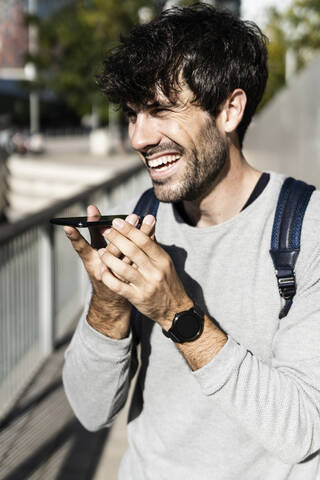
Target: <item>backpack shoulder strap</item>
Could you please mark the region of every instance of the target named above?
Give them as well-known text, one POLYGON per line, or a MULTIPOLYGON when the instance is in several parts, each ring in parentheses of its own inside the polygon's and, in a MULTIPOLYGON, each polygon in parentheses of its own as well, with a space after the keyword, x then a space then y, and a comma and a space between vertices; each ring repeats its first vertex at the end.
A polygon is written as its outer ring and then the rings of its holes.
POLYGON ((153 188, 149 188, 151 189, 146 190, 141 196, 138 201, 133 212, 142 218, 148 214, 150 214, 156 217, 159 205, 159 202, 156 197, 155 197, 153 188))
POLYGON ((294 268, 300 251, 300 246, 301 232, 304 215, 312 193, 316 188, 299 180, 289 177, 284 182, 281 189, 276 210, 272 233, 270 254, 272 258, 275 269, 280 296, 285 299, 285 304, 279 315, 280 319, 287 315, 291 307, 296 290, 296 284, 294 268))

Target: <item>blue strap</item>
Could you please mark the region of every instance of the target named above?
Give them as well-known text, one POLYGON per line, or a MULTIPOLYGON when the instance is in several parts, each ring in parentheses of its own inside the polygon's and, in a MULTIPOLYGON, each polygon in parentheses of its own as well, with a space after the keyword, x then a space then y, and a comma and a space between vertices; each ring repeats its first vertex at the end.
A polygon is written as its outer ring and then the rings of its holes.
MULTIPOLYGON (((301 232, 304 215, 312 193, 316 188, 299 180, 289 177, 283 183, 279 197, 272 230, 270 254, 272 258, 276 273, 280 296, 285 299, 285 304, 279 315, 280 319, 287 315, 291 307, 296 290, 296 284, 294 268, 300 251, 301 232)), ((148 214, 150 214, 156 217, 159 205, 159 201, 155 197, 153 187, 143 193, 136 205, 134 212, 142 218, 148 214)))
POLYGON ((289 177, 283 183, 279 197, 272 230, 270 254, 272 258, 276 273, 280 296, 285 299, 285 304, 280 313, 279 318, 285 317, 288 313, 291 307, 296 290, 296 284, 294 268, 300 251, 300 245, 302 225, 305 212, 312 193, 315 187, 289 177))
POLYGON ((159 202, 156 197, 155 197, 153 188, 149 188, 151 189, 146 190, 141 196, 138 201, 133 212, 134 213, 141 217, 148 215, 146 214, 150 214, 156 217, 159 205, 159 202))

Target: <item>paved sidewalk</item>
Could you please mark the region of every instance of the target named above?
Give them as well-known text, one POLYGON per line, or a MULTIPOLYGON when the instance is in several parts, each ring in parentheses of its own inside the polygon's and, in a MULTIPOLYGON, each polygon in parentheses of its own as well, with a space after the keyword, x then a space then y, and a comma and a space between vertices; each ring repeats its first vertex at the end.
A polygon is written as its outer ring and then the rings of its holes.
POLYGON ((109 179, 135 165, 141 164, 138 157, 133 151, 126 151, 100 156, 93 156, 89 150, 89 137, 81 137, 52 139, 48 142, 46 152, 42 155, 27 155, 23 156, 13 155, 8 159, 8 198, 9 206, 6 210, 7 217, 13 221, 44 208, 54 201, 72 196, 84 189, 109 179))
POLYGON ((67 343, 61 346, 48 358, 11 413, 0 425, 0 480, 117 480, 117 473, 120 460, 126 446, 125 426, 127 415, 127 408, 122 412, 112 428, 93 433, 85 430, 74 416, 65 396, 61 380, 61 371, 63 363, 63 356, 67 343))
MULTIPOLYGON (((0 480, 116 480, 119 464, 127 445, 125 429, 126 425, 128 406, 124 409, 111 429, 93 433, 86 431, 74 416, 65 396, 61 379, 64 352, 68 342, 66 341, 47 359, 38 373, 23 394, 8 417, 4 419, 0 425, 0 480)), ((9 161, 11 197, 15 200, 16 210, 12 209, 13 215, 22 214, 24 208, 28 211, 29 205, 34 207, 42 202, 50 202, 56 195, 70 195, 72 188, 80 188, 84 185, 98 183, 139 162, 135 154, 128 152, 106 157, 94 157, 88 153, 88 138, 56 139, 51 142, 45 155, 39 156, 12 157, 9 161)))

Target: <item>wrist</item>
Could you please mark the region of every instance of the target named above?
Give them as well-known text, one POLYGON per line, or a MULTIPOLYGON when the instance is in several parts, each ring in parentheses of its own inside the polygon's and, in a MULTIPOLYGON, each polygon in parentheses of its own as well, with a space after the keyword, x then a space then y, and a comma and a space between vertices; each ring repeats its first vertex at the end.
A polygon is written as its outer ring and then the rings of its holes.
POLYGON ((177 344, 177 347, 186 360, 190 367, 194 371, 200 369, 213 359, 225 345, 228 339, 227 335, 206 315, 204 317, 203 333, 194 342, 179 344, 177 344))
POLYGON ((198 305, 193 304, 190 308, 177 312, 174 317, 171 327, 167 330, 163 329, 163 334, 170 339, 176 343, 193 342, 200 337, 203 331, 204 319, 204 314, 198 305))
POLYGON ((162 330, 163 329, 167 331, 171 328, 171 327, 176 314, 185 311, 189 310, 189 309, 194 307, 194 303, 189 297, 185 297, 178 303, 177 303, 175 307, 171 309, 170 310, 161 323, 162 330))
POLYGON ((103 335, 116 339, 120 339, 125 338, 129 335, 130 327, 131 306, 129 304, 121 307, 102 300, 93 293, 87 317, 87 321, 89 325, 103 335))

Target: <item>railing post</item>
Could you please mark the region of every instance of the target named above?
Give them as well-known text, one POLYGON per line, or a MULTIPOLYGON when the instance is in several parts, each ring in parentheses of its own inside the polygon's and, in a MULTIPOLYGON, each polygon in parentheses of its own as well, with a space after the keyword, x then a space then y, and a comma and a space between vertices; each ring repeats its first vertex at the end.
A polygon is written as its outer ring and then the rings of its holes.
POLYGON ((54 257, 55 253, 54 248, 54 231, 52 225, 43 225, 40 230, 40 253, 39 266, 40 270, 39 275, 39 317, 40 339, 40 348, 43 355, 48 355, 53 351, 55 338, 55 268, 54 257))

